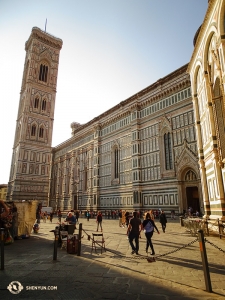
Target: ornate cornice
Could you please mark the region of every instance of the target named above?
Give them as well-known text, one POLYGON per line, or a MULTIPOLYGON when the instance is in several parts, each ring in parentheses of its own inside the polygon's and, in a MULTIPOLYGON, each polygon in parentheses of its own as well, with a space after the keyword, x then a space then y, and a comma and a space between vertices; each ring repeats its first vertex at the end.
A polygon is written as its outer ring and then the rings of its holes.
POLYGON ((27 51, 29 47, 32 40, 33 39, 35 38, 40 41, 52 47, 60 50, 62 47, 63 41, 59 38, 55 37, 52 35, 43 31, 39 28, 37 27, 33 27, 32 30, 31 34, 28 40, 25 44, 25 50, 27 51))

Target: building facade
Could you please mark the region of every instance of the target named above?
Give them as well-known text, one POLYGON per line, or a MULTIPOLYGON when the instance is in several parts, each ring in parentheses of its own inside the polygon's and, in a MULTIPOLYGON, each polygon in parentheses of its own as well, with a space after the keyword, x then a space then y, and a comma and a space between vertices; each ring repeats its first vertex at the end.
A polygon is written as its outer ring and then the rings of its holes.
POLYGON ((52 136, 57 80, 59 57, 60 50, 62 46, 62 40, 54 37, 36 27, 34 27, 28 40, 25 45, 26 54, 24 68, 16 127, 11 166, 10 176, 8 186, 7 200, 30 200, 34 199, 44 201, 43 205, 47 205, 49 181, 52 136))
POLYGON ((173 210, 180 212, 192 205, 193 210, 204 211, 201 191, 193 108, 191 94, 191 88, 189 76, 186 72, 187 64, 97 117, 86 124, 71 123, 72 137, 52 150, 52 160, 50 184, 49 205, 63 209, 88 209, 92 210, 125 209, 129 210, 136 209, 163 209, 168 211, 173 210))
POLYGON ((188 67, 188 71, 190 75, 192 88, 194 109, 195 113, 195 123, 197 135, 199 164, 201 177, 203 198, 206 216, 213 218, 217 218, 225 220, 225 188, 225 117, 225 96, 224 92, 225 78, 225 2, 224 0, 210 0, 208 6, 205 18, 194 39, 195 45, 194 51, 188 67))

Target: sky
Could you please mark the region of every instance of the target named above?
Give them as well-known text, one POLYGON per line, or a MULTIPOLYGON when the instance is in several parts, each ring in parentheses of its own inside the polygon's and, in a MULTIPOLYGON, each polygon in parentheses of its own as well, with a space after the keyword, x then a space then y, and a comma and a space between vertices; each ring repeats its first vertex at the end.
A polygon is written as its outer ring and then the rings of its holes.
POLYGON ((46 0, 0 0, 0 66, 1 106, 0 129, 1 142, 0 163, 0 184, 8 183, 19 101, 25 57, 25 43, 28 39, 33 27, 38 27, 44 31, 47 18, 47 32, 63 40, 63 45, 60 54, 52 146, 56 146, 71 137, 70 123, 75 122, 84 124, 114 106, 189 62, 193 51, 193 40, 195 33, 203 21, 207 8, 208 0, 46 0))

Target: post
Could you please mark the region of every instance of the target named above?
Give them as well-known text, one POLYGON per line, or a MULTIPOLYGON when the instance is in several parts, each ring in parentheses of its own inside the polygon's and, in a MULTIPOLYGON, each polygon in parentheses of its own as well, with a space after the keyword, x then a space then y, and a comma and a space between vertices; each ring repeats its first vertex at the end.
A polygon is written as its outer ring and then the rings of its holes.
POLYGON ((82 231, 82 223, 79 223, 79 227, 78 240, 78 251, 77 256, 80 256, 81 252, 81 245, 82 231))
POLYGON ((182 216, 178 217, 180 218, 180 224, 183 228, 184 224, 184 220, 183 222, 184 217, 182 216))
POLYGON ((210 276, 208 264, 207 255, 205 245, 203 230, 199 230, 198 233, 199 242, 201 255, 202 259, 203 269, 205 281, 206 289, 206 291, 211 293, 212 291, 211 281, 210 276))
POLYGON ((54 247, 53 256, 53 260, 57 260, 57 251, 58 243, 59 233, 59 229, 60 228, 56 227, 55 228, 54 235, 55 233, 54 247))
POLYGON ((4 230, 5 230, 4 228, 0 228, 1 234, 1 238, 0 236, 1 240, 1 270, 4 270, 4 230))

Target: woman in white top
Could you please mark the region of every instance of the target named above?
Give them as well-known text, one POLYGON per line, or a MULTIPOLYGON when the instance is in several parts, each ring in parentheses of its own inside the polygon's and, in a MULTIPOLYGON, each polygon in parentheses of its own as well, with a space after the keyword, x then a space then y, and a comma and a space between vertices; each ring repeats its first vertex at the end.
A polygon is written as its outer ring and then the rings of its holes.
POLYGON ((155 253, 153 245, 151 239, 153 235, 154 229, 155 228, 159 235, 159 233, 158 228, 156 226, 154 220, 151 219, 150 214, 151 213, 147 213, 143 222, 143 229, 145 233, 146 239, 146 253, 148 253, 148 252, 149 245, 152 251, 151 255, 155 255, 155 253))

